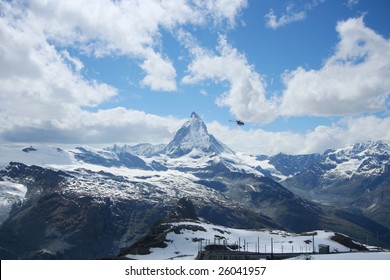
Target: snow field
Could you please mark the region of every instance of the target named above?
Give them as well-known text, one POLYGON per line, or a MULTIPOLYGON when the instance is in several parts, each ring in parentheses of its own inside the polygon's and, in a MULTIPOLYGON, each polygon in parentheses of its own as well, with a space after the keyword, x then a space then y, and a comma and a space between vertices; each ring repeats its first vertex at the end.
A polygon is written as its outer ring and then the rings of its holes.
POLYGON ((181 227, 180 234, 177 234, 173 231, 168 233, 166 239, 167 248, 151 248, 151 253, 147 255, 127 255, 128 258, 147 260, 187 259, 195 259, 201 246, 209 242, 212 244, 224 244, 225 241, 228 245, 236 244, 241 244, 241 251, 256 252, 271 253, 271 241, 273 242, 273 253, 300 253, 304 254, 313 252, 313 233, 314 235, 314 247, 316 252, 318 252, 318 245, 322 244, 330 246, 330 252, 349 252, 350 249, 332 240, 333 232, 323 231, 316 231, 305 234, 297 234, 274 230, 264 230, 260 231, 236 229, 213 225, 207 223, 185 222, 179 223, 172 223, 171 227, 181 227), (191 226, 203 228, 204 230, 196 230, 186 229, 186 227, 191 226), (201 244, 199 240, 203 240, 201 244))

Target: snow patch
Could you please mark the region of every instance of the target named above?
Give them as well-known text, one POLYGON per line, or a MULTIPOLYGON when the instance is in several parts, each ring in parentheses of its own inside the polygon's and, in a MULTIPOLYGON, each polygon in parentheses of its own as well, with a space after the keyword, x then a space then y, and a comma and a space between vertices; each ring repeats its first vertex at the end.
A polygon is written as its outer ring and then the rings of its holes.
POLYGON ((65 150, 47 145, 43 144, 33 144, 35 145, 25 146, 18 145, 2 146, 0 148, 0 167, 5 167, 11 162, 19 162, 28 165, 50 166, 51 164, 57 165, 63 165, 70 164, 76 162, 72 154, 65 150))
POLYGON ((27 192, 27 187, 21 184, 18 184, 7 181, 0 181, 0 225, 7 219, 11 210, 13 205, 16 203, 22 202, 27 192))

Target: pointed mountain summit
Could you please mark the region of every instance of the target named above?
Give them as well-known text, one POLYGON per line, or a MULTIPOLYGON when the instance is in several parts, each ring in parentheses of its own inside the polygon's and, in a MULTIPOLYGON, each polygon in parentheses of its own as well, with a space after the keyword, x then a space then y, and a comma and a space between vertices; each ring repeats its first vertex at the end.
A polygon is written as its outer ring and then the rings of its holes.
POLYGON ((179 157, 189 153, 197 151, 205 153, 213 153, 215 154, 228 153, 235 154, 232 150, 222 143, 218 141, 215 137, 209 134, 206 126, 197 113, 192 112, 190 119, 179 129, 173 139, 165 148, 162 152, 172 157, 179 157))

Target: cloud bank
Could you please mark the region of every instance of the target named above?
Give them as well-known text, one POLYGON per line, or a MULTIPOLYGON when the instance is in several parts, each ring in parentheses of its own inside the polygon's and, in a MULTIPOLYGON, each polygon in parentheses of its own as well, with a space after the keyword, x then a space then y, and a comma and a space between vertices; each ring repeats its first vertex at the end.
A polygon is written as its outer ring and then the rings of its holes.
POLYGON ((287 116, 309 115, 316 116, 340 116, 350 114, 356 114, 368 112, 378 112, 386 109, 387 101, 390 91, 390 82, 388 78, 390 74, 390 41, 365 26, 361 17, 337 23, 336 29, 339 34, 340 40, 333 55, 327 59, 321 69, 315 70, 307 70, 300 67, 284 75, 284 81, 286 88, 281 99, 280 114, 287 116))
POLYGON ((170 32, 177 28, 188 26, 223 25, 234 26, 237 13, 248 4, 244 0, 228 1, 228 6, 225 0, 197 1, 176 0, 172 1, 140 1, 136 0, 124 1, 96 0, 44 1, 35 0, 27 1, 0 1, 0 136, 3 141, 26 141, 83 143, 134 142, 144 141, 153 142, 167 142, 175 131, 181 124, 182 120, 169 116, 158 116, 140 111, 120 107, 108 109, 97 109, 101 105, 118 95, 118 89, 107 83, 88 79, 83 76, 83 64, 77 57, 68 53, 67 48, 73 49, 92 57, 117 56, 125 56, 137 61, 144 76, 139 84, 154 91, 177 91, 176 70, 172 62, 161 50, 161 30, 170 32))
POLYGON ((221 36, 215 52, 204 50, 195 44, 192 51, 194 58, 188 69, 188 74, 183 79, 182 83, 195 84, 210 80, 216 83, 228 82, 229 88, 217 98, 216 103, 220 106, 225 106, 239 119, 260 124, 269 123, 280 117, 314 116, 342 118, 330 126, 319 126, 313 130, 303 133, 281 132, 268 132, 261 129, 256 129, 247 131, 228 128, 214 122, 210 130, 233 148, 249 152, 271 154, 282 151, 288 153, 302 153, 321 152, 327 148, 337 148, 356 142, 377 139, 390 139, 390 118, 386 116, 382 118, 375 116, 376 112, 387 114, 390 88, 390 41, 364 25, 363 16, 338 22, 336 29, 340 37, 333 54, 325 60, 320 69, 306 69, 302 67, 283 73, 283 79, 285 88, 279 96, 267 96, 267 84, 263 78, 239 51, 228 43, 226 37, 221 36))
POLYGON ((276 117, 276 112, 275 103, 271 100, 267 100, 265 96, 265 86, 262 77, 255 71, 253 66, 248 63, 247 59, 234 48, 228 44, 225 36, 220 36, 217 48, 218 55, 210 53, 205 50, 201 50, 196 46, 194 52, 196 57, 188 67, 189 74, 184 77, 182 81, 185 84, 196 84, 206 80, 211 80, 217 83, 228 82, 231 88, 219 97, 216 102, 220 106, 224 106, 229 107, 232 114, 248 121, 256 122, 261 119, 263 123, 271 121, 276 117))
POLYGON ((336 28, 340 38, 333 55, 326 59, 320 69, 306 69, 302 67, 283 73, 283 79, 285 88, 280 96, 267 96, 266 83, 262 77, 247 60, 246 57, 228 43, 225 37, 220 37, 216 53, 200 50, 197 46, 194 59, 188 68, 189 74, 182 79, 184 83, 195 84, 209 79, 217 83, 226 82, 230 85, 229 90, 223 93, 216 101, 218 105, 229 107, 230 111, 238 118, 257 123, 270 123, 278 117, 303 116, 338 116, 355 115, 370 112, 380 112, 386 110, 390 89, 390 40, 384 38, 365 25, 361 17, 339 22, 336 28))
POLYGON ((341 148, 355 143, 373 140, 390 140, 390 118, 380 118, 372 116, 354 118, 350 117, 345 117, 329 126, 319 126, 304 133, 298 133, 287 131, 272 132, 259 129, 246 130, 228 127, 216 122, 209 124, 209 131, 234 150, 256 155, 273 155, 281 152, 291 154, 321 153, 330 148, 333 149, 341 148))

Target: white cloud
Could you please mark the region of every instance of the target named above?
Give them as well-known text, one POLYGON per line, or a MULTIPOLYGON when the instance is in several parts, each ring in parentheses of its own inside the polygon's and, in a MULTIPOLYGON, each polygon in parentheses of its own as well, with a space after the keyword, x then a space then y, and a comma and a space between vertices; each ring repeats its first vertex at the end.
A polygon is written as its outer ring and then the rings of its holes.
POLYGON ((313 1, 307 3, 299 10, 294 9, 294 5, 293 4, 289 4, 286 8, 286 10, 284 14, 283 14, 279 17, 275 14, 274 10, 270 9, 268 13, 265 16, 266 22, 266 26, 273 29, 276 29, 294 22, 300 21, 304 20, 307 16, 307 13, 314 8, 325 1, 326 0, 311 0, 313 1))
POLYGON ((37 33, 23 21, 15 23, 12 18, 1 17, 0 22, 0 129, 0 138, 4 141, 29 142, 92 143, 133 142, 147 142, 155 143, 168 142, 183 122, 172 117, 162 117, 138 111, 121 108, 106 109, 93 112, 85 109, 95 107, 110 99, 117 94, 117 90, 109 85, 101 82, 85 80, 81 74, 84 65, 77 57, 73 57, 66 51, 58 52, 53 45, 48 43, 42 33, 37 33))
POLYGON ((306 12, 302 11, 296 12, 290 12, 281 16, 278 18, 275 14, 273 10, 271 9, 265 16, 267 22, 266 23, 267 26, 273 29, 276 29, 282 26, 298 21, 304 20, 306 17, 306 12))
MULTIPOLYGON (((183 122, 172 117, 161 117, 130 109, 120 108, 93 111, 95 107, 104 103, 117 94, 117 89, 105 83, 86 79, 82 74, 84 65, 77 57, 64 50, 58 51, 60 47, 70 47, 87 52, 90 56, 125 55, 138 61, 146 75, 140 83, 159 91, 171 91, 176 89, 176 71, 172 62, 161 50, 161 30, 179 29, 186 25, 220 24, 224 20, 233 26, 238 12, 246 5, 246 1, 235 1, 223 6, 224 1, 110 1, 106 0, 86 1, 33 1, 0 2, 0 138, 9 141, 45 141, 74 143, 149 142, 157 143, 168 142, 183 122)), ((183 78, 182 83, 200 83, 209 79, 219 83, 227 83, 229 87, 217 100, 219 105, 229 107, 230 111, 239 118, 257 123, 270 122, 279 116, 316 115, 338 115, 383 110, 389 93, 390 83, 389 41, 364 26, 363 18, 338 23, 337 30, 340 35, 340 41, 334 54, 326 60, 323 67, 317 70, 296 69, 285 75, 286 88, 280 100, 265 97, 266 84, 262 77, 239 51, 227 43, 227 39, 221 35, 216 55, 199 47, 183 30, 181 34, 194 59, 188 69, 188 75, 183 78)), ((270 154, 282 151, 290 153, 311 152, 364 140, 377 139, 390 139, 390 120, 371 117, 346 118, 330 126, 322 126, 303 134, 287 132, 267 132, 259 129, 246 131, 225 127, 213 122, 209 128, 212 133, 236 150, 270 154)))
POLYGON ((257 121, 265 122, 272 121, 275 117, 275 103, 266 99, 265 94, 265 83, 261 76, 256 72, 253 66, 249 64, 245 56, 241 54, 234 48, 228 44, 225 36, 220 36, 217 50, 219 54, 215 55, 200 49, 196 44, 192 52, 194 55, 194 59, 188 68, 189 74, 184 77, 182 82, 186 84, 195 84, 209 79, 218 83, 223 82, 228 82, 230 86, 229 90, 220 96, 217 100, 218 106, 226 106, 230 108, 231 113, 238 117, 248 121, 259 122, 257 121))
POLYGON ((168 143, 172 138, 177 129, 183 124, 184 120, 179 120, 173 117, 169 116, 164 117, 151 114, 147 114, 141 111, 132 110, 119 107, 111 109, 101 110, 94 112, 83 111, 76 108, 71 112, 72 118, 69 116, 62 119, 31 121, 17 119, 15 116, 0 119, 0 134, 4 141, 24 142, 28 143, 33 142, 72 143, 100 144, 109 143, 130 143, 134 144, 143 142, 154 143, 168 143), (8 125, 11 120, 12 125, 8 125))
POLYGON ((188 24, 195 25, 203 25, 212 22, 219 23, 226 20, 230 25, 234 25, 235 18, 241 9, 246 6, 246 0, 237 0, 233 1, 219 0, 206 1, 172 0, 161 1, 157 0, 139 1, 135 0, 123 1, 96 0, 91 2, 86 0, 50 1, 31 0, 28 4, 28 13, 29 23, 43 30, 47 38, 59 45, 75 47, 95 56, 103 56, 111 54, 126 55, 141 61, 140 66, 146 73, 146 77, 141 81, 142 85, 150 86, 152 90, 161 91, 171 91, 176 90, 175 71, 171 61, 155 50, 161 46, 161 30, 172 30, 188 24), (160 69, 166 68, 166 72, 160 69))
POLYGON ((355 6, 359 3, 359 0, 347 0, 347 1, 346 5, 350 8, 354 7, 355 6))
POLYGON ((355 18, 338 23, 337 28, 340 38, 335 54, 326 60, 322 68, 318 70, 306 70, 300 67, 293 71, 286 74, 284 78, 286 89, 283 94, 281 105, 281 114, 287 116, 309 115, 316 116, 338 116, 368 112, 372 112, 384 110, 386 106, 386 101, 390 92, 390 42, 364 25, 363 18, 355 18))
POLYGON ((84 116, 80 120, 79 129, 86 129, 91 132, 91 135, 83 134, 85 144, 86 143, 91 142, 91 138, 95 138, 97 143, 111 143, 115 142, 136 143, 146 142, 151 143, 168 143, 172 138, 174 134, 185 121, 169 116, 159 116, 145 113, 145 112, 118 107, 118 108, 104 110, 100 110, 94 113, 84 112, 84 116))
POLYGON ((208 95, 207 91, 203 89, 202 88, 199 92, 201 95, 206 96, 208 95))
POLYGON ((221 106, 227 106, 232 114, 249 122, 262 123, 272 122, 279 116, 342 116, 387 110, 386 109, 390 88, 390 42, 364 25, 363 17, 346 20, 338 23, 336 28, 340 38, 333 55, 326 60, 320 70, 299 68, 283 74, 285 88, 279 97, 267 97, 266 90, 266 83, 262 77, 247 60, 245 56, 229 44, 224 36, 220 36, 216 54, 203 49, 197 45, 196 41, 188 34, 182 33, 183 44, 188 48, 194 59, 188 68, 188 73, 181 81, 186 84, 195 84, 210 80, 216 83, 227 83, 229 88, 217 98, 217 104, 221 106))
POLYGON ((76 57, 71 56, 67 50, 63 50, 61 53, 62 57, 73 65, 73 68, 75 72, 80 73, 83 68, 84 68, 84 64, 76 57))
POLYGON ((111 1, 107 0, 85 1, 21 1, 16 0, 11 2, 0 1, 0 139, 7 141, 46 141, 73 143, 77 142, 88 143, 117 142, 168 142, 183 122, 172 117, 161 117, 135 110, 120 108, 93 111, 97 107, 108 101, 117 94, 117 89, 103 82, 86 79, 83 75, 84 66, 80 59, 65 49, 69 47, 92 56, 124 55, 136 60, 145 72, 145 76, 140 83, 159 91, 169 91, 176 90, 176 71, 170 59, 161 52, 161 29, 169 30, 187 25, 204 25, 214 21, 216 25, 226 21, 232 25, 239 10, 246 5, 246 1, 236 1, 228 7, 224 7, 221 0, 210 1, 210 6, 204 6, 204 1, 111 1))
MULTIPOLYGON (((61 118, 67 115, 72 108, 87 107, 93 107, 109 99, 117 94, 117 90, 109 85, 95 81, 86 81, 79 73, 82 67, 77 58, 73 58, 66 52, 60 53, 46 41, 42 33, 35 32, 23 19, 19 19, 15 22, 15 18, 0 18, 0 100, 0 109, 3 115, 17 119, 35 122, 46 119, 61 118)), ((3 4, 4 11, 12 13, 8 4, 3 4)))
POLYGON ((147 74, 140 84, 148 86, 153 90, 158 91, 160 90, 165 91, 174 91, 177 89, 175 80, 176 76, 176 71, 172 64, 169 60, 163 58, 158 53, 152 52, 148 57, 141 65, 141 67, 147 74))
POLYGON ((235 19, 242 8, 246 7, 248 1, 236 0, 211 0, 207 1, 199 0, 195 0, 195 5, 199 8, 205 13, 209 16, 213 17, 213 19, 217 24, 220 23, 226 19, 232 28, 235 24, 235 19), (208 12, 212 10, 212 13, 208 12))
POLYGON ((305 135, 305 141, 304 148, 301 152, 305 153, 315 151, 323 151, 328 148, 338 148, 347 146, 355 143, 373 140, 390 140, 390 118, 384 118, 384 119, 373 116, 366 117, 359 117, 357 118, 347 117, 336 123, 331 126, 320 126, 305 135))
POLYGON ((277 132, 272 132, 259 129, 244 130, 239 128, 232 128, 224 126, 217 122, 214 122, 208 125, 209 131, 220 140, 234 150, 251 154, 260 155, 260 154, 273 155, 280 152, 292 154, 322 153, 327 149, 331 148, 335 149, 344 147, 355 143, 373 140, 390 140, 390 117, 384 118, 380 118, 373 116, 355 118, 347 117, 328 126, 319 126, 312 130, 302 133, 296 133, 287 131, 277 132))
POLYGON ((299 153, 299 149, 301 148, 304 141, 304 136, 299 134, 286 131, 280 132, 273 132, 257 129, 246 130, 238 128, 233 129, 227 126, 222 125, 215 121, 208 125, 208 129, 211 134, 235 151, 258 155, 262 154, 271 155, 281 152, 290 153, 290 154, 299 153))

